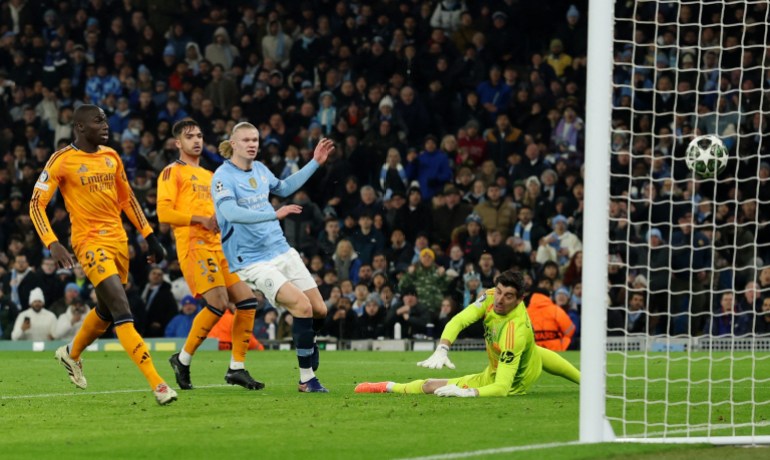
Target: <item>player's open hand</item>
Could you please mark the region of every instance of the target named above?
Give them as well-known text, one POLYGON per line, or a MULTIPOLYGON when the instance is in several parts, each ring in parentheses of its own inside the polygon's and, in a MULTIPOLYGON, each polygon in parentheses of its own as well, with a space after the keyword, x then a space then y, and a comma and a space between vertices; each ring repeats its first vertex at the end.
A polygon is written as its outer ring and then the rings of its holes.
POLYGON ((300 214, 302 211, 302 207, 298 205, 294 204, 290 204, 280 207, 276 212, 276 219, 280 220, 286 217, 291 214, 300 214))
POLYGON ((330 153, 335 149, 334 142, 330 139, 326 138, 322 138, 315 148, 313 155, 313 159, 321 165, 323 165, 327 159, 330 153))
POLYGON ((431 356, 427 359, 423 361, 418 362, 417 365, 423 367, 433 369, 440 369, 445 366, 451 369, 455 369, 455 366, 448 357, 448 348, 445 344, 440 344, 431 356))
POLYGON ((50 245, 49 249, 51 253, 51 256, 54 260, 58 267, 62 268, 71 269, 74 267, 74 263, 72 257, 68 251, 60 242, 56 241, 50 245))

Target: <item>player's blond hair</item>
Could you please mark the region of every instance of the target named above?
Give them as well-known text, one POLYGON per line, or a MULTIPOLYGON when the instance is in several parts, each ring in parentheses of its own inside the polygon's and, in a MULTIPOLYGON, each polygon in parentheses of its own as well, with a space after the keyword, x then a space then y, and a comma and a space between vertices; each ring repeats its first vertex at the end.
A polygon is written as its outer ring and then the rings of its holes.
MULTIPOLYGON (((221 156, 226 159, 230 159, 233 154, 233 148, 231 143, 229 139, 220 142, 218 149, 221 156)), ((248 122, 240 122, 233 127, 230 136, 231 139, 235 132, 241 129, 257 129, 254 125, 248 122)))

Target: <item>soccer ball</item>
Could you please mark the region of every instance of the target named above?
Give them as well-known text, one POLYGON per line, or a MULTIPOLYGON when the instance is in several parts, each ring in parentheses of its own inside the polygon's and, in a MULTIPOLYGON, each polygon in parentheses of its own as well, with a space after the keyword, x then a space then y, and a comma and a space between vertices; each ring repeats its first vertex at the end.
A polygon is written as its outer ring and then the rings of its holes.
POLYGON ((685 160, 688 168, 702 178, 709 178, 714 177, 722 172, 727 165, 728 157, 728 151, 721 140, 717 136, 711 135, 702 135, 694 138, 687 147, 685 160))

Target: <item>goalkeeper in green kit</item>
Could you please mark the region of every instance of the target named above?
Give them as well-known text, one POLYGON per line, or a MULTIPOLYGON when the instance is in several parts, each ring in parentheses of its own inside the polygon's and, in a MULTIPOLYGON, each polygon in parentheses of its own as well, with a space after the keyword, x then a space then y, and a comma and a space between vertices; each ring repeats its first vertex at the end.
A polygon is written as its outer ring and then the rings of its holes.
POLYGON ((448 349, 462 330, 479 319, 483 319, 487 354, 490 364, 480 373, 449 379, 437 379, 419 380, 404 384, 392 382, 362 383, 355 387, 355 393, 383 393, 430 394, 446 397, 504 396, 525 394, 539 377, 542 370, 565 378, 578 384, 580 380, 580 372, 566 360, 554 352, 536 345, 532 328, 523 299, 524 281, 520 272, 509 270, 499 275, 495 280, 495 288, 487 291, 478 299, 453 318, 444 329, 439 345, 431 357, 417 364, 423 367, 440 370, 444 365, 454 370, 454 365, 448 358, 448 349))

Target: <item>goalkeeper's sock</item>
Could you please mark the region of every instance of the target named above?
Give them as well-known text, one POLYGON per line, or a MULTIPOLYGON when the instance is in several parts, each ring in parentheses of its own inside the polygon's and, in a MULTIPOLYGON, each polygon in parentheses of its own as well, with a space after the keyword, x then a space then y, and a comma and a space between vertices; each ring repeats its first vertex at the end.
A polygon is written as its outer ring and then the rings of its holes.
POLYGON ((135 330, 132 318, 129 317, 116 320, 115 332, 121 344, 139 369, 144 375, 153 390, 164 381, 159 375, 153 364, 149 351, 143 339, 135 330))
POLYGON ((77 333, 68 346, 69 355, 74 361, 79 361, 82 351, 102 335, 110 325, 111 321, 105 319, 100 317, 95 308, 92 308, 87 314, 84 319, 83 323, 77 333))
POLYGON ((207 304, 195 317, 182 351, 179 356, 180 362, 185 365, 190 365, 191 359, 197 349, 207 337, 210 331, 222 316, 222 312, 207 304))
POLYGON ((424 394, 423 386, 427 380, 416 380, 405 384, 394 383, 388 385, 388 392, 406 394, 424 394))
POLYGON ((315 375, 312 369, 312 361, 314 349, 314 340, 315 334, 313 330, 313 318, 294 318, 292 329, 294 343, 297 355, 300 374, 300 383, 304 383, 312 379, 315 375))
POLYGON ((562 377, 576 383, 580 384, 580 371, 565 359, 555 352, 545 348, 537 346, 537 350, 541 356, 543 369, 550 374, 562 377))
POLYGON ((232 349, 230 369, 244 369, 244 364, 246 355, 252 335, 255 315, 258 304, 256 298, 252 298, 240 302, 236 304, 236 310, 234 316, 232 331, 232 349))

